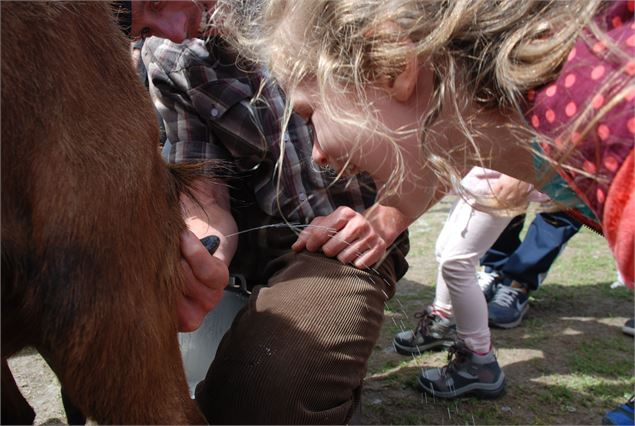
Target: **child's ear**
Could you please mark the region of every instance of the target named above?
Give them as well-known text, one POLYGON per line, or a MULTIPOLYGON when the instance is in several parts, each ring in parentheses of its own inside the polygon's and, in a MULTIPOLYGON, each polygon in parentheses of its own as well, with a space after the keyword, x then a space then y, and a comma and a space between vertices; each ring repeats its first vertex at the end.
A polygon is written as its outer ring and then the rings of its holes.
POLYGON ((385 88, 394 99, 400 102, 405 102, 410 99, 415 90, 416 85, 418 78, 418 69, 416 56, 413 52, 407 60, 405 67, 402 72, 397 75, 394 79, 384 79, 385 88))
MULTIPOLYGON (((405 45, 404 47, 410 50, 406 62, 404 69, 394 77, 388 76, 382 76, 379 80, 382 87, 397 101, 404 102, 411 98, 415 88, 418 78, 418 70, 417 57, 413 41, 408 37, 404 36, 403 41, 405 45)), ((388 21, 381 24, 381 29, 397 33, 401 33, 401 28, 395 21, 388 21)))

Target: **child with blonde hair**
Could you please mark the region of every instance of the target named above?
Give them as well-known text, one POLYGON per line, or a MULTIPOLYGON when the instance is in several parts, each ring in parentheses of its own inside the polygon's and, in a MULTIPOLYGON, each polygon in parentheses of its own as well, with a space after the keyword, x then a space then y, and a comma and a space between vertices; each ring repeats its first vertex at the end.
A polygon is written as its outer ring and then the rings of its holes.
MULTIPOLYGON (((493 0, 267 0, 252 9, 233 10, 220 2, 222 25, 234 30, 234 39, 245 56, 266 66, 287 91, 290 106, 315 127, 313 159, 341 172, 367 170, 382 189, 381 202, 414 219, 429 209, 449 185, 458 186, 458 178, 473 165, 482 165, 533 184, 556 201, 564 201, 547 186, 557 171, 593 213, 577 218, 604 232, 626 282, 632 287, 634 275, 635 206, 633 164, 635 76, 635 30, 633 1, 604 2, 599 0, 539 1, 493 0)), ((450 390, 457 375, 474 368, 474 363, 452 363, 427 383, 431 390, 450 390)), ((491 207, 510 207, 508 201, 491 207)))

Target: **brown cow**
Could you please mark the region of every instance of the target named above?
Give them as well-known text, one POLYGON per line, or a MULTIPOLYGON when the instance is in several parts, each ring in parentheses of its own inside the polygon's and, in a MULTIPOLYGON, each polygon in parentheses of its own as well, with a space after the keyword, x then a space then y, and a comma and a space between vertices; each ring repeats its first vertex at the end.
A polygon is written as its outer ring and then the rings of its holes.
POLYGON ((108 3, 60 3, 2 2, 1 52, 2 142, 1 164, 2 186, 2 423, 32 422, 34 413, 21 397, 6 365, 6 358, 27 345, 34 346, 48 361, 73 401, 83 413, 101 423, 205 423, 194 403, 190 400, 177 341, 176 299, 184 284, 179 270, 179 236, 184 227, 178 201, 187 177, 166 167, 157 152, 158 131, 152 107, 131 66, 127 41, 114 23, 108 3))

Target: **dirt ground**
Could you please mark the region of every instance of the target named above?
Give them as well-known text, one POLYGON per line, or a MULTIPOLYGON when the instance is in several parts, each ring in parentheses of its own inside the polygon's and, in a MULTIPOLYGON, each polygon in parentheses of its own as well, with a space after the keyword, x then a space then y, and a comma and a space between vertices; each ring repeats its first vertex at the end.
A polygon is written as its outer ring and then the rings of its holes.
MULTIPOLYGON (((433 298, 436 267, 433 254, 434 242, 452 201, 446 199, 418 221, 411 229, 412 250, 408 258, 412 268, 398 286, 397 295, 386 306, 386 318, 380 339, 370 360, 363 396, 362 423, 367 424, 600 424, 603 414, 634 392, 633 339, 622 334, 620 329, 625 320, 634 314, 632 294, 624 289, 611 290, 609 285, 615 278, 614 266, 602 239, 586 230, 575 236, 552 270, 542 288, 531 296, 529 312, 520 327, 509 330, 493 330, 492 335, 498 358, 507 376, 507 393, 497 400, 478 400, 467 398, 449 402, 425 396, 416 389, 416 377, 422 367, 440 367, 446 362, 445 352, 428 353, 414 358, 403 357, 395 352, 391 342, 395 333, 415 325, 414 314, 433 298)), ((59 394, 59 383, 42 359, 30 349, 10 359, 9 364, 23 393, 37 411, 36 424, 60 424, 66 421, 59 394)))

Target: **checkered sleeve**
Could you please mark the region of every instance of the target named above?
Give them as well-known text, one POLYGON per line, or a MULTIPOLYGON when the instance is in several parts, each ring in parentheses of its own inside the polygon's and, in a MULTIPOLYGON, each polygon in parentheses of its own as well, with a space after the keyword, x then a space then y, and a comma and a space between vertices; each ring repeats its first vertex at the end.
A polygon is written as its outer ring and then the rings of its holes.
POLYGON ((250 100, 254 93, 249 78, 229 74, 223 75, 224 68, 216 63, 219 58, 212 58, 202 40, 192 40, 180 45, 153 37, 147 40, 143 49, 143 58, 148 70, 150 85, 149 89, 155 107, 165 123, 167 140, 163 152, 165 159, 171 163, 205 160, 229 160, 240 169, 249 169, 262 158, 265 147, 261 130, 254 120, 250 100))

